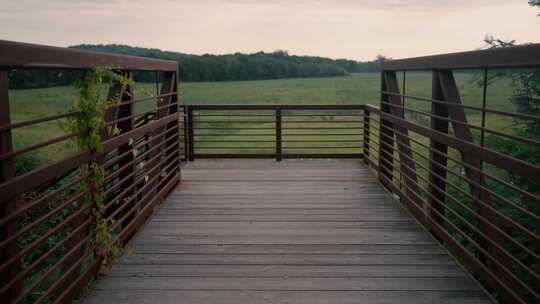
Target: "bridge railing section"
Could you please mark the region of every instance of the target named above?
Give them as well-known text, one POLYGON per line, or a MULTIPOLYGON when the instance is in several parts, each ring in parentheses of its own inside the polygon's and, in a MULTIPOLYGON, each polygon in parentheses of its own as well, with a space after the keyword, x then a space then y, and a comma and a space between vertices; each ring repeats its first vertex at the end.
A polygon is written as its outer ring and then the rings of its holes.
POLYGON ((375 169, 382 184, 398 196, 402 204, 500 301, 506 303, 540 303, 540 62, 540 44, 516 47, 405 59, 385 62, 381 76, 381 100, 379 106, 365 105, 364 160, 375 169), (428 82, 423 88, 417 85, 420 81, 428 82))
MULTIPOLYGON (((69 49, 0 41, 0 297, 2 303, 67 303, 76 298, 97 280, 102 262, 95 240, 97 231, 95 219, 88 214, 93 207, 83 203, 85 195, 92 190, 84 187, 85 174, 81 167, 88 161, 98 162, 105 170, 103 191, 104 197, 105 218, 112 220, 109 228, 114 234, 113 242, 124 247, 157 206, 180 180, 179 120, 177 88, 178 75, 176 62, 97 53, 69 49), (133 88, 114 84, 108 90, 110 96, 120 96, 122 103, 108 107, 106 114, 106 128, 117 132, 103 131, 101 138, 104 148, 103 152, 74 150, 37 168, 19 172, 14 168, 28 155, 41 153, 42 149, 74 141, 80 133, 54 135, 33 141, 21 147, 14 146, 18 132, 27 127, 37 131, 45 125, 51 126, 66 118, 84 114, 79 112, 68 112, 13 121, 10 106, 17 108, 17 103, 10 102, 9 79, 14 72, 36 69, 42 72, 50 70, 81 74, 98 66, 108 66, 127 78, 140 71, 155 73, 160 78, 157 95, 137 98, 133 88), (136 110, 141 103, 147 103, 143 110, 136 110)), ((39 99, 39 95, 29 97, 39 99)))
POLYGON ((195 105, 183 106, 187 117, 186 132, 186 154, 189 160, 208 158, 266 158, 280 160, 290 158, 361 158, 363 154, 363 105, 225 105, 213 104, 211 105, 195 105))

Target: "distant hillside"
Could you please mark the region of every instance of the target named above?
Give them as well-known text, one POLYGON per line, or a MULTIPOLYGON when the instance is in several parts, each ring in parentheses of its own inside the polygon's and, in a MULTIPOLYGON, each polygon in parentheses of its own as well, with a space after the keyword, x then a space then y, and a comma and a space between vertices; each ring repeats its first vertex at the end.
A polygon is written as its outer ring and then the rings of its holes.
MULTIPOLYGON (((351 73, 379 71, 380 59, 369 62, 361 62, 344 59, 335 60, 321 57, 303 56, 296 56, 290 55, 285 51, 277 51, 270 53, 260 52, 252 54, 245 54, 239 53, 223 55, 193 55, 175 52, 113 44, 101 45, 84 44, 71 47, 87 50, 131 55, 177 61, 181 67, 180 72, 181 80, 189 82, 214 81, 253 80, 288 78, 344 76, 351 73)), ((151 80, 146 77, 139 76, 140 80, 151 80)))
MULTIPOLYGON (((380 55, 376 60, 365 62, 343 59, 334 60, 328 58, 309 56, 298 56, 290 55, 285 51, 277 51, 270 53, 261 52, 250 54, 239 53, 223 55, 193 55, 156 49, 144 48, 113 44, 103 45, 82 44, 70 47, 80 49, 101 52, 114 53, 178 61, 180 68, 180 79, 184 82, 200 82, 277 79, 288 78, 329 77, 345 76, 350 73, 373 72, 380 70, 380 62, 385 59, 380 55)), ((24 70, 12 70, 10 74, 10 88, 14 89, 33 88, 68 85, 80 76, 77 71, 65 71, 43 70, 32 71, 24 70)), ((155 73, 139 72, 135 74, 135 81, 146 82, 155 82, 155 73)))

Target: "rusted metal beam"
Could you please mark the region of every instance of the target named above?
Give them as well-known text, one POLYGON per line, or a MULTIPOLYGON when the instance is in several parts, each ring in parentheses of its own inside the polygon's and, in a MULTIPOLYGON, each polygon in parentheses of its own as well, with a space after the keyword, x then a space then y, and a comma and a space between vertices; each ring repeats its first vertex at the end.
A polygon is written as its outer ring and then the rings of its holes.
MULTIPOLYGON (((403 181, 407 185, 406 192, 409 196, 414 195, 409 192, 419 193, 418 185, 418 180, 416 174, 415 165, 412 159, 412 152, 408 135, 408 130, 398 125, 394 125, 395 130, 397 130, 396 137, 398 143, 398 147, 400 163, 400 173, 409 177, 403 181)), ((396 95, 389 95, 387 98, 390 104, 395 106, 389 106, 391 114, 397 117, 404 117, 403 103, 403 99, 396 95)), ((398 93, 398 95, 400 91, 397 76, 395 72, 386 72, 384 77, 385 81, 386 89, 391 92, 398 93)))
MULTIPOLYGON (((133 117, 134 111, 134 104, 129 102, 135 99, 134 90, 132 86, 125 86, 117 82, 117 84, 109 89, 109 98, 115 96, 119 97, 120 104, 116 107, 116 111, 115 115, 106 119, 106 122, 128 118, 130 119, 122 120, 111 126, 113 130, 117 130, 119 135, 125 134, 133 130, 134 126, 134 121, 133 117)), ((132 162, 134 160, 133 145, 129 142, 123 144, 118 147, 118 155, 126 154, 118 162, 118 167, 121 168, 132 162)), ((127 170, 122 171, 119 175, 119 180, 125 180, 120 187, 125 189, 132 185, 134 181, 132 174, 136 170, 134 162, 127 170)), ((133 80, 133 74, 123 70, 121 73, 124 78, 133 80)), ((119 199, 125 199, 129 197, 134 193, 131 190, 119 199)), ((123 225, 125 228, 126 224, 124 221, 123 225)), ((120 214, 119 217, 123 215, 124 214, 120 214)))
MULTIPOLYGON (((169 181, 180 176, 180 162, 181 154, 180 149, 179 136, 169 138, 164 135, 167 149, 174 145, 178 149, 168 150, 165 151, 164 159, 162 161, 162 167, 166 171, 161 173, 165 176, 164 183, 169 184, 169 181), (165 167, 170 164, 170 159, 173 159, 173 162, 177 165, 170 167, 165 167), (171 174, 173 170, 176 174, 171 174)), ((176 115, 176 120, 166 124, 167 135, 169 135, 180 131, 179 120, 179 110, 178 106, 179 102, 178 88, 179 82, 179 75, 178 70, 174 72, 168 72, 164 75, 170 77, 171 81, 171 86, 169 90, 170 94, 166 105, 168 105, 166 114, 169 116, 176 115)), ((164 199, 168 192, 166 192, 161 199, 164 199)))
POLYGON ((365 106, 364 104, 338 104, 334 105, 324 104, 281 104, 277 105, 263 104, 198 104, 188 106, 195 110, 275 110, 279 109, 286 110, 351 110, 363 110, 365 106))
MULTIPOLYGON (((198 153, 193 157, 196 159, 277 159, 277 154, 273 153, 265 153, 267 154, 259 153, 218 153, 212 154, 202 153, 198 153)), ((363 159, 363 153, 334 153, 336 154, 328 153, 301 153, 296 154, 290 153, 285 153, 281 155, 282 159, 314 158, 324 158, 347 159, 363 159)))
POLYGON ((279 109, 275 111, 275 134, 276 138, 275 142, 276 148, 276 160, 281 162, 282 158, 282 113, 281 109, 279 109))
MULTIPOLYGON (((393 189, 390 184, 393 179, 393 160, 391 156, 395 152, 393 151, 394 143, 394 124, 390 121, 385 119, 381 114, 380 119, 381 128, 379 130, 379 162, 378 166, 380 170, 380 180, 383 185, 389 189, 393 189)), ((381 93, 381 99, 380 108, 381 112, 391 115, 391 107, 388 105, 389 101, 389 95, 387 94, 381 93)), ((381 75, 381 91, 389 91, 386 79, 388 73, 382 72, 381 75)))
POLYGON ((456 69, 493 68, 529 68, 540 67, 540 44, 531 44, 529 45, 501 48, 486 50, 462 52, 419 57, 396 60, 390 60, 382 62, 382 69, 387 71, 410 70, 433 70, 456 69))
POLYGON ((195 157, 194 136, 194 111, 193 107, 190 105, 185 107, 187 107, 187 117, 184 119, 187 119, 187 128, 188 148, 188 152, 187 157, 188 161, 194 161, 195 157))
MULTIPOLYGON (((486 191, 488 187, 485 181, 485 177, 479 173, 482 169, 482 159, 461 151, 461 157, 463 161, 473 167, 478 169, 478 171, 471 170, 465 167, 467 177, 482 187, 477 187, 474 183, 469 183, 469 187, 472 194, 487 205, 492 205, 492 201, 490 192, 486 191)), ((448 70, 441 70, 436 72, 443 100, 454 103, 461 104, 461 98, 452 71, 448 70)), ((479 229, 490 239, 504 247, 505 243, 505 238, 498 230, 491 226, 479 223, 479 229)), ((474 139, 469 126, 452 122, 452 126, 456 137, 469 142, 474 143, 474 139)), ((498 248, 485 243, 481 240, 488 252, 492 252, 495 258, 503 265, 512 270, 512 262, 506 258, 503 252, 498 248)), ((466 113, 463 108, 457 107, 447 107, 450 118, 456 121, 467 123, 466 113)), ((494 212, 480 204, 477 208, 480 216, 485 218, 488 222, 497 223, 498 217, 494 212)), ((493 265, 495 271, 506 283, 511 285, 516 291, 519 285, 514 279, 493 265)), ((510 296, 505 299, 510 302, 510 296)))
MULTIPOLYGON (((9 98, 8 92, 9 88, 8 70, 0 70, 0 125, 8 125, 11 123, 9 98)), ((0 219, 16 211, 16 193, 14 187, 6 191, 4 191, 0 197, 0 219)), ((13 158, 8 158, 0 161, 0 184, 8 183, 13 180, 14 176, 13 167, 13 158)), ((10 153, 13 149, 11 130, 0 131, 0 154, 10 153)), ((0 285, 4 285, 11 281, 17 274, 20 267, 18 262, 0 274, 0 285)), ((6 240, 17 231, 17 224, 15 220, 11 220, 7 225, 0 226, 0 241, 6 240)), ((11 256, 16 255, 18 248, 17 244, 12 244, 6 250, 2 250, 0 254, 0 265, 9 260, 11 256)), ((3 296, 8 301, 14 299, 20 291, 20 284, 16 284, 3 296)))
POLYGON ((57 47, 1 40, 0 41, 0 67, 9 68, 30 68, 35 69, 46 68, 50 69, 54 68, 59 69, 90 69, 99 66, 111 66, 118 69, 127 70, 169 71, 176 71, 178 63, 174 61, 162 60, 132 56, 86 51, 76 49, 57 47))
POLYGON ((364 115, 363 120, 364 118, 363 129, 363 136, 364 140, 363 147, 363 155, 364 161, 368 166, 369 164, 369 160, 370 150, 369 152, 370 146, 370 123, 371 125, 370 118, 370 112, 368 108, 366 107, 364 111, 364 115))
MULTIPOLYGON (((445 214, 445 208, 440 202, 446 202, 446 192, 445 194, 446 184, 445 179, 447 175, 447 158, 441 155, 447 155, 448 151, 448 146, 444 143, 430 137, 430 147, 434 150, 430 150, 429 159, 434 161, 429 163, 430 172, 429 177, 430 184, 428 190, 431 195, 428 199, 428 203, 433 207, 428 214, 437 224, 444 225, 444 219, 439 216, 439 214, 445 214), (435 165, 436 162, 440 166, 435 165), (433 152, 438 151, 438 153, 433 152)), ((439 79, 439 72, 434 70, 432 78, 432 99, 444 100, 444 96, 439 79)), ((431 129, 447 134, 449 130, 449 125, 448 121, 431 117, 431 129)), ((447 106, 442 104, 431 103, 431 114, 438 116, 448 118, 449 114, 447 106)))

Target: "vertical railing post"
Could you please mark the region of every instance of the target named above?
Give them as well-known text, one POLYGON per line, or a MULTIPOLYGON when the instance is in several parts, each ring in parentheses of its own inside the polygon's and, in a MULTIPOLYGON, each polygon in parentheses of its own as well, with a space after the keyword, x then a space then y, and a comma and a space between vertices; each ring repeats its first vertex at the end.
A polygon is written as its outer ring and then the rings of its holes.
POLYGON ((275 139, 276 153, 276 160, 281 162, 282 158, 282 110, 280 109, 276 109, 275 114, 275 125, 276 125, 275 129, 276 141, 275 139))
MULTIPOLYGON (((121 103, 118 107, 118 112, 115 119, 130 118, 120 122, 118 122, 117 126, 120 131, 120 134, 130 132, 134 127, 134 120, 133 116, 134 112, 134 105, 131 101, 135 99, 133 88, 130 86, 125 88, 123 92, 121 92, 121 103)), ((120 168, 129 164, 134 158, 133 153, 129 153, 119 161, 119 166, 120 168)), ((132 164, 120 174, 120 180, 134 173, 135 169, 135 164, 132 164)), ((118 148, 119 155, 133 150, 133 147, 128 144, 124 144, 118 148)), ((120 187, 125 188, 129 187, 133 183, 134 179, 132 176, 120 187)), ((131 72, 124 72, 123 76, 130 80, 133 76, 131 72)))
MULTIPOLYGON (((488 69, 486 68, 484 69, 483 82, 482 107, 481 128, 481 146, 484 147, 485 145, 485 136, 486 116, 487 97, 488 77, 488 69)), ((481 163, 481 166, 483 166, 483 163, 481 163)))
MULTIPOLYGON (((125 86, 118 82, 109 87, 108 100, 119 97, 120 104, 109 108, 105 114, 105 123, 107 124, 115 120, 132 116, 134 112, 134 104, 130 101, 135 99, 133 92, 133 88, 125 86)), ((134 122, 133 117, 108 126, 101 135, 102 142, 116 135, 109 131, 116 130, 121 134, 132 131, 134 122)), ((126 178, 135 173, 135 164, 130 165, 119 174, 119 179, 127 178, 123 184, 120 188, 125 189, 132 185, 134 177, 126 178)), ((133 153, 129 153, 118 161, 119 168, 127 165, 132 162, 134 158, 133 153)), ((120 155, 133 150, 133 146, 126 143, 118 147, 118 154, 120 155)), ((124 211, 118 213, 117 218, 121 218, 134 207, 136 203, 135 198, 124 211)), ((131 72, 124 71, 117 71, 117 73, 129 80, 132 76, 131 72)), ((123 223, 123 227, 127 226, 134 217, 137 217, 134 211, 123 223)), ((131 190, 122 197, 122 200, 130 196, 135 191, 131 190)), ((99 161, 103 162, 106 155, 99 155, 99 161)))
MULTIPOLYGON (((392 129, 386 137, 391 136, 395 133, 396 137, 398 154, 399 154, 398 162, 400 167, 399 191, 406 194, 401 196, 401 200, 407 204, 410 211, 414 214, 417 219, 423 221, 425 218, 421 208, 421 201, 417 175, 415 168, 416 167, 413 152, 408 133, 408 129, 404 128, 401 123, 392 124, 392 129), (403 178, 403 184, 400 182, 403 178), (404 191, 400 190, 405 187, 404 191)), ((384 76, 384 89, 388 92, 382 103, 386 108, 384 113, 381 113, 382 116, 386 115, 390 115, 394 118, 401 120, 405 117, 403 103, 403 94, 400 94, 399 82, 395 71, 387 71, 384 76)), ((390 152, 393 152, 393 146, 386 146, 389 152, 379 155, 387 157, 392 161, 394 157, 390 152)), ((391 183, 393 180, 393 172, 390 172, 389 178, 391 183)), ((393 139, 387 145, 394 143, 393 139)), ((380 148, 384 148, 382 145, 380 148)))
MULTIPOLYGON (((168 123, 163 126, 158 128, 157 134, 161 134, 157 143, 157 145, 161 145, 155 155, 161 155, 156 161, 155 165, 160 167, 160 171, 153 171, 155 172, 148 177, 152 180, 154 175, 158 175, 157 180, 158 186, 156 190, 158 193, 166 185, 168 180, 164 180, 165 178, 170 179, 169 173, 173 170, 178 171, 180 166, 178 165, 166 170, 165 169, 172 161, 176 162, 178 158, 178 153, 173 150, 168 149, 171 145, 178 144, 178 136, 172 137, 169 135, 178 129, 178 120, 177 96, 178 86, 177 71, 169 71, 164 73, 160 91, 161 96, 157 102, 157 106, 159 109, 156 114, 156 119, 159 120, 171 115, 176 115, 176 120, 168 123)), ((152 168, 154 166, 148 166, 148 168, 152 168)))
MULTIPOLYGON (((465 174, 470 181, 469 186, 471 194, 481 203, 476 203, 479 216, 485 219, 485 221, 479 221, 478 226, 479 230, 485 235, 485 239, 490 239, 500 246, 495 246, 481 239, 479 241, 485 249, 495 259, 501 264, 510 269, 513 267, 511 262, 500 248, 504 248, 506 241, 506 237, 502 234, 500 230, 485 222, 496 223, 500 217, 493 209, 487 206, 492 205, 491 194, 485 188, 489 187, 482 172, 482 161, 476 156, 461 150, 461 160, 473 169, 466 167, 465 174)), ((466 113, 463 107, 457 106, 448 106, 449 117, 452 121, 452 125, 455 137, 467 142, 474 143, 474 138, 467 120, 466 113)), ((451 70, 442 70, 438 72, 438 80, 445 102, 461 105, 462 103, 456 81, 451 70)), ((515 280, 503 271, 494 263, 489 264, 494 268, 493 272, 507 282, 512 282, 515 280)), ((485 261, 489 260, 485 255, 481 254, 480 258, 485 261)))
MULTIPOLYGON (((430 148, 429 179, 430 183, 428 188, 429 194, 428 203, 432 208, 428 208, 429 222, 433 221, 438 224, 444 226, 444 220, 442 217, 445 213, 446 188, 447 164, 447 160, 448 146, 430 137, 430 148)), ((431 118, 431 129, 446 134, 449 132, 449 121, 444 119, 449 117, 448 106, 437 102, 431 102, 431 112, 433 115, 431 118), (442 117, 443 119, 437 118, 442 117)), ((433 71, 432 76, 432 100, 445 100, 440 81, 440 71, 433 71)))
POLYGON ((193 122, 194 117, 193 112, 193 108, 190 106, 186 106, 187 108, 187 128, 188 148, 188 152, 187 157, 189 161, 194 161, 194 120, 193 122))
MULTIPOLYGON (((7 70, 0 70, 0 126, 11 124, 9 98, 9 79, 7 70)), ((7 192, 0 198, 0 219, 16 211, 16 198, 15 187, 12 187, 13 191, 7 192)), ((14 178, 13 167, 13 161, 10 157, 0 161, 0 184, 8 182, 14 178)), ((12 141, 11 128, 0 132, 0 155, 12 152, 12 141)), ((4 286, 14 278, 18 273, 20 266, 18 262, 15 262, 0 274, 0 285, 4 286)), ((10 220, 9 222, 0 227, 0 241, 6 240, 11 236, 16 233, 17 227, 16 221, 10 220)), ((18 242, 11 242, 8 247, 0 252, 0 265, 2 265, 18 252, 18 242)), ((14 299, 20 291, 20 284, 15 284, 2 296, 6 303, 14 299)))
POLYGON ((370 146, 370 112, 367 106, 365 107, 364 107, 363 128, 363 139, 364 143, 363 146, 363 154, 364 162, 368 167, 370 164, 369 160, 370 154, 370 150, 369 152, 370 146))
POLYGON ((383 71, 381 74, 381 100, 380 107, 381 113, 380 118, 379 141, 379 175, 380 173, 379 179, 384 186, 390 189, 392 188, 393 172, 393 158, 394 150, 393 152, 394 142, 394 125, 384 117, 384 113, 391 115, 391 107, 388 105, 389 101, 389 96, 384 92, 388 90, 386 83, 387 72, 383 71))
MULTIPOLYGON (((159 177, 163 187, 171 180, 180 176, 180 160, 181 156, 179 140, 179 134, 172 136, 175 133, 179 133, 179 111, 178 107, 179 101, 178 89, 179 81, 179 75, 178 70, 170 73, 171 83, 167 93, 162 94, 169 94, 166 104, 170 106, 166 110, 166 115, 176 115, 176 120, 166 124, 165 131, 165 148, 166 152, 162 161, 162 168, 165 168, 173 162, 177 164, 169 168, 164 172, 162 172, 166 179, 162 181, 163 177, 159 177), (173 145, 177 149, 170 149, 173 145), (177 174, 171 174, 174 170, 177 174)), ((163 200, 166 194, 163 195, 160 200, 163 200)))
POLYGON ((184 142, 184 158, 181 160, 187 161, 188 159, 189 149, 188 136, 189 138, 188 131, 188 122, 187 105, 183 107, 183 122, 184 142))

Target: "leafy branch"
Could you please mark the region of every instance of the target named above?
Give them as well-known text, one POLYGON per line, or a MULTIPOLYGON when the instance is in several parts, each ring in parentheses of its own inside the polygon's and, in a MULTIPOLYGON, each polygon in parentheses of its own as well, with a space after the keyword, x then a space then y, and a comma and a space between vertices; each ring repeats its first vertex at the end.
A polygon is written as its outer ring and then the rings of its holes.
MULTIPOLYGON (((78 96, 77 100, 71 110, 81 114, 67 118, 67 122, 62 126, 68 131, 79 134, 76 140, 77 146, 81 149, 99 153, 103 153, 102 133, 105 128, 105 114, 110 107, 119 106, 123 94, 129 94, 128 88, 133 86, 133 81, 116 72, 111 67, 96 67, 73 84, 78 96), (107 96, 105 92, 107 87, 119 87, 114 96, 107 96)), ((111 226, 115 224, 113 219, 108 219, 106 214, 107 208, 105 201, 104 181, 106 172, 101 163, 94 158, 82 164, 81 171, 84 178, 80 189, 86 193, 83 200, 84 206, 92 220, 92 233, 94 237, 87 248, 95 248, 95 255, 101 259, 100 273, 105 273, 121 252, 121 247, 113 233, 111 226)))

